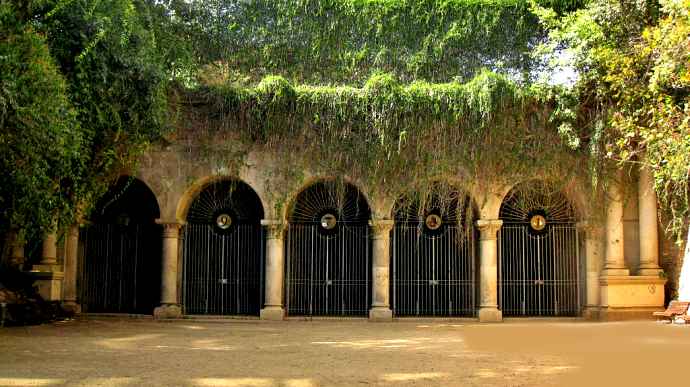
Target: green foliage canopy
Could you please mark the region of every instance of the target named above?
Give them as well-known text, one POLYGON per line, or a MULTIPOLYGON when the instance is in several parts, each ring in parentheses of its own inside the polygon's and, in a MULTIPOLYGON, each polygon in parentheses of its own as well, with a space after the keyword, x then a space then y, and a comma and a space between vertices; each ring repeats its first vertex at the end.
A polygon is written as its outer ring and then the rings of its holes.
MULTIPOLYGON (((280 75, 294 82, 312 84, 360 84, 377 71, 392 73, 403 82, 424 81, 433 82, 468 81, 485 68, 523 80, 530 80, 532 69, 539 64, 530 54, 531 49, 545 38, 545 33, 526 0, 200 0, 171 2, 170 6, 179 17, 179 22, 193 38, 198 49, 195 54, 205 63, 215 63, 225 66, 235 80, 257 82, 267 75, 280 75)), ((541 0, 542 4, 563 12, 580 6, 584 1, 570 0, 541 0)))
POLYGON ((550 10, 544 9, 538 12, 549 28, 551 48, 564 47, 571 52, 573 64, 581 75, 575 90, 576 99, 571 99, 569 108, 580 113, 572 127, 577 128, 580 136, 591 138, 593 160, 603 164, 612 161, 647 165, 654 172, 657 193, 664 208, 669 211, 670 228, 679 237, 683 236, 690 209, 689 201, 690 163, 690 0, 631 1, 600 0, 591 2, 588 7, 560 17, 550 10))

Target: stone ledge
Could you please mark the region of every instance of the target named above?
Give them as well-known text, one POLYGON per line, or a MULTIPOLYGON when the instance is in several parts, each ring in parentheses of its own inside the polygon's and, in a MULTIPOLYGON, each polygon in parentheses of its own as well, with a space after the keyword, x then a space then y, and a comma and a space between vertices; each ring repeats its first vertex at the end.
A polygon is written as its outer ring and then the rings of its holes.
POLYGON ((637 320, 648 320, 652 321, 656 319, 652 314, 657 311, 664 311, 663 305, 662 307, 601 307, 599 313, 599 319, 602 321, 614 321, 637 320))
POLYGON ((658 276, 601 276, 600 279, 600 285, 630 284, 654 284, 665 285, 668 279, 658 276))

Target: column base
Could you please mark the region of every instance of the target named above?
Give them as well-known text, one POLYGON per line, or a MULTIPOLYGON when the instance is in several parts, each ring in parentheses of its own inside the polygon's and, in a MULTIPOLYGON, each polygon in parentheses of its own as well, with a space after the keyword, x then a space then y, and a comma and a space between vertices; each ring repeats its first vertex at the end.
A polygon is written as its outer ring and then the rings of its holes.
POLYGON ((374 307, 369 310, 369 321, 374 322, 388 322, 392 321, 392 310, 387 307, 374 307))
POLYGON ((600 319, 600 310, 599 306, 586 306, 583 310, 582 317, 586 320, 591 321, 595 321, 600 319))
POLYGON ((502 311, 495 307, 481 307, 479 310, 478 317, 480 322, 502 322, 502 311))
POLYGON ((631 274, 630 273, 629 269, 623 268, 606 268, 601 271, 601 278, 606 277, 615 277, 628 276, 631 274))
POLYGON ((182 317, 182 310, 179 304, 165 304, 155 308, 153 314, 155 319, 178 319, 182 317))
POLYGON ((270 306, 263 308, 260 312, 260 319, 262 320, 277 321, 281 321, 285 319, 285 311, 282 307, 278 306, 270 306))
POLYGON ((663 277, 664 273, 663 269, 659 267, 651 267, 643 268, 641 267, 638 271, 637 275, 640 276, 654 276, 663 277))
POLYGON ((62 308, 70 314, 72 315, 76 315, 81 313, 81 305, 77 303, 74 301, 64 301, 62 305, 62 308))

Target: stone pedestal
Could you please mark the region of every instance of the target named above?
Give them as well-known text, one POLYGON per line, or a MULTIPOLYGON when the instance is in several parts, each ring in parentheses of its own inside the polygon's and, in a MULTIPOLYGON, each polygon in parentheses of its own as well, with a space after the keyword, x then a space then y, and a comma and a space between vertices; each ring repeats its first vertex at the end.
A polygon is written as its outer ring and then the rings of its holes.
POLYGON ((45 269, 52 269, 55 267, 39 267, 37 270, 36 266, 41 266, 36 264, 33 271, 28 272, 34 280, 34 286, 37 287, 39 295, 46 301, 60 301, 62 297, 62 286, 64 277, 64 273, 59 271, 51 271, 45 269))
POLYGON ((285 224, 279 220, 267 220, 265 219, 260 222, 265 227, 266 233, 266 251, 265 298, 264 307, 260 312, 260 318, 263 320, 283 320, 285 317, 285 311, 283 307, 284 265, 284 248, 283 239, 285 228, 285 224))
POLYGON ((373 242, 372 259, 373 286, 372 287, 372 307, 369 312, 369 321, 383 322, 392 320, 392 311, 390 308, 390 288, 389 284, 390 262, 390 232, 394 225, 394 220, 371 220, 370 224, 373 242))
POLYGON ((498 308, 497 300, 498 298, 498 284, 497 280, 498 276, 497 259, 497 233, 503 222, 500 220, 482 220, 477 220, 476 224, 480 232, 480 306, 478 314, 480 322, 498 322, 502 321, 502 313, 498 308))
POLYGON ((163 227, 163 232, 162 236, 163 240, 162 264, 161 281, 161 305, 153 310, 154 318, 159 319, 172 319, 182 317, 182 311, 178 301, 177 290, 178 266, 178 254, 179 232, 182 225, 174 222, 159 222, 163 227))
POLYGON ((601 304, 600 319, 605 320, 644 319, 652 319, 652 311, 664 311, 664 287, 666 280, 657 276, 607 276, 601 278, 600 282, 601 286, 601 304))
POLYGON ((639 236, 640 248, 640 264, 638 275, 645 276, 660 276, 663 272, 659 265, 658 219, 657 206, 657 198, 654 188, 652 175, 647 167, 640 168, 638 185, 639 236))

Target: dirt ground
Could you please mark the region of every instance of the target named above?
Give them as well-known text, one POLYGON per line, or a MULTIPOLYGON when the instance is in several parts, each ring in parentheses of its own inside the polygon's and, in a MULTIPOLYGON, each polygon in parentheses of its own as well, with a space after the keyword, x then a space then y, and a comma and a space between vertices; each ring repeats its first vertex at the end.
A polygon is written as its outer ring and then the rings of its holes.
POLYGON ((634 385, 687 385, 689 368, 690 326, 660 324, 653 322, 592 323, 576 321, 514 321, 497 324, 481 324, 472 322, 408 321, 389 323, 372 323, 365 321, 303 321, 269 322, 233 320, 220 322, 189 320, 171 322, 108 319, 104 320, 72 321, 33 327, 0 328, 0 385, 24 385, 135 386, 146 385, 185 386, 288 386, 292 387, 376 385, 453 386, 634 385))

